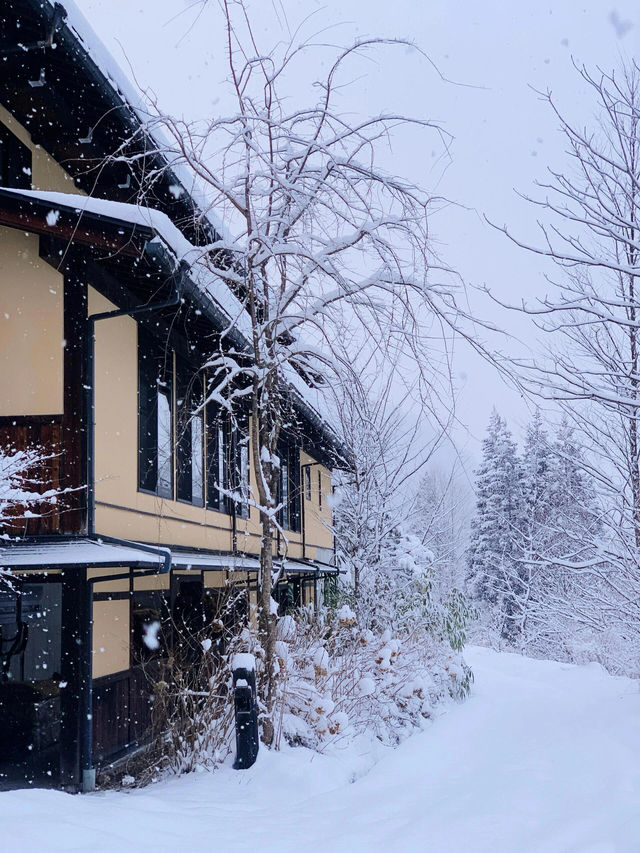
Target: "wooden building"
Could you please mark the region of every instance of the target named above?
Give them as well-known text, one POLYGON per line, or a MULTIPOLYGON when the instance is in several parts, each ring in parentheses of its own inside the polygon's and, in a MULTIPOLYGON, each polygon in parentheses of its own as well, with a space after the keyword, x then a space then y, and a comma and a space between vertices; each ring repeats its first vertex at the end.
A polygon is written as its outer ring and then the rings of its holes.
MULTIPOLYGON (((214 405, 199 406, 207 387, 201 359, 229 323, 228 294, 203 293, 186 262, 176 263, 176 242, 202 245, 216 238, 216 226, 202 215, 182 176, 168 169, 160 153, 147 154, 131 163, 109 161, 108 155, 135 132, 140 153, 157 147, 144 134, 124 81, 76 10, 48 0, 3 0, 0 12, 0 442, 5 449, 39 445, 51 452, 39 473, 43 489, 63 490, 56 504, 7 525, 0 550, 0 567, 11 570, 11 583, 0 584, 0 785, 50 782, 70 790, 91 789, 96 769, 143 743, 149 720, 149 693, 139 667, 144 626, 159 610, 216 594, 228 584, 242 585, 255 604, 260 535, 258 513, 245 499, 251 488, 249 447, 245 434, 214 405), (146 203, 153 211, 134 206, 144 171, 162 170, 146 203)), ((317 599, 324 576, 335 574, 329 500, 332 434, 299 386, 289 389, 300 427, 282 439, 281 492, 286 498, 281 520, 288 541, 280 601, 300 605, 317 599)), ((242 344, 241 328, 227 335, 233 345, 242 344)))

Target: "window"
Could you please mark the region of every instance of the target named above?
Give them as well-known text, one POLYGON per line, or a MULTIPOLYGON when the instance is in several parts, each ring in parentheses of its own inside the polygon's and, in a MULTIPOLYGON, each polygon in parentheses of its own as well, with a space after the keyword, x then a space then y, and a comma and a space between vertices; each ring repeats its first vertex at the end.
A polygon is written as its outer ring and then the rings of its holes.
POLYGON ((242 518, 249 518, 250 475, 249 464, 249 446, 248 423, 246 417, 238 417, 233 430, 233 443, 234 475, 233 490, 237 494, 236 509, 237 515, 242 518))
POLYGON ((286 456, 280 460, 280 489, 279 502, 282 503, 282 508, 280 511, 280 522, 284 528, 290 528, 290 500, 289 477, 289 465, 286 456))
POLYGON ((206 450, 207 472, 207 506, 223 512, 228 512, 228 502, 226 493, 228 489, 228 461, 230 437, 230 432, 227 413, 218 405, 214 403, 208 403, 206 407, 206 450))
POLYGON ((177 499, 199 506, 204 506, 204 428, 203 385, 202 376, 195 374, 188 364, 179 362, 176 379, 177 397, 176 401, 177 419, 176 431, 177 435, 176 447, 177 463, 177 499))
POLYGON ((323 505, 322 496, 323 498, 322 489, 322 477, 321 472, 319 469, 317 473, 318 493, 318 504, 320 509, 322 509, 322 503, 323 505))
POLYGON ((32 159, 30 149, 4 126, 0 124, 0 186, 17 189, 31 190, 32 159))
POLYGON ((279 522, 283 528, 297 532, 301 531, 300 478, 299 451, 296 447, 286 446, 281 449, 280 456, 280 471, 278 495, 278 502, 283 505, 279 514, 279 522))
POLYGON ((61 658, 61 616, 62 588, 60 583, 21 583, 14 579, 11 584, 6 583, 0 584, 0 661, 2 669, 0 680, 27 682, 53 682, 60 678, 61 658))
POLYGON ((304 491, 306 500, 311 500, 311 470, 309 465, 304 466, 304 491))
POLYGON ((139 392, 138 396, 139 410, 139 488, 167 498, 173 498, 173 433, 172 424, 173 408, 172 401, 173 373, 172 353, 164 348, 147 333, 139 328, 138 340, 139 366, 139 392))
MULTIPOLYGON (((187 360, 177 356, 143 328, 138 328, 138 384, 139 420, 138 424, 139 490, 228 513, 234 509, 241 518, 249 518, 250 466, 248 415, 241 413, 232 419, 227 410, 216 402, 204 403, 206 390, 205 377, 193 369, 187 360)), ((300 480, 289 474, 285 487, 288 494, 293 494, 288 479, 292 476, 297 494, 300 480)), ((299 518, 299 508, 294 505, 294 517, 299 518)), ((287 525, 292 527, 295 522, 287 517, 287 525)))

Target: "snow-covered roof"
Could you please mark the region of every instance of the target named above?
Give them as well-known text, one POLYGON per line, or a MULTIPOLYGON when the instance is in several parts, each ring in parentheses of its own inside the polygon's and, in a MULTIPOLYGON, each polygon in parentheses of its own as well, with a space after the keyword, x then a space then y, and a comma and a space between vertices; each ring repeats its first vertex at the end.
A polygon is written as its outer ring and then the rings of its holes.
MULTIPOLYGON (((243 305, 222 279, 214 273, 205 261, 204 250, 191 244, 167 215, 162 212, 148 207, 75 194, 37 190, 20 190, 2 187, 3 191, 27 198, 32 198, 51 205, 52 222, 55 223, 57 209, 63 208, 75 211, 80 215, 84 212, 151 229, 155 233, 178 263, 182 262, 188 264, 191 279, 204 299, 211 300, 222 313, 230 326, 243 338, 248 349, 252 334, 250 321, 243 305)), ((314 414, 319 421, 328 426, 336 434, 329 424, 321 391, 309 386, 291 366, 285 365, 284 369, 285 377, 291 388, 314 414)))
MULTIPOLYGON (((93 29, 73 0, 64 0, 60 5, 67 11, 66 23, 114 92, 143 126, 147 124, 150 117, 149 112, 139 92, 132 84, 122 69, 93 29)), ((182 163, 168 162, 172 172, 214 229, 222 236, 228 237, 227 229, 222 221, 211 211, 211 207, 197 182, 195 175, 182 163)), ((148 135, 157 143, 158 151, 170 148, 160 128, 156 128, 148 135)), ((57 3, 53 0, 44 0, 52 9, 57 3)))
POLYGON ((192 271, 191 277, 204 298, 212 299, 232 326, 243 335, 248 344, 251 334, 250 322, 242 304, 219 276, 215 275, 204 261, 203 249, 193 246, 165 213, 145 206, 68 193, 37 190, 23 190, 2 187, 3 191, 27 198, 32 198, 51 205, 51 222, 55 225, 55 214, 61 208, 69 209, 79 214, 88 213, 151 229, 162 242, 177 262, 185 262, 192 271))
MULTIPOLYGON (((228 553, 229 554, 212 554, 204 552, 183 552, 172 549, 172 564, 174 569, 195 571, 217 569, 221 570, 258 572, 260 564, 258 557, 249 555, 228 553)), ((284 568, 287 573, 313 573, 317 570, 326 573, 334 573, 338 571, 332 567, 322 566, 311 561, 307 562, 286 559, 284 563, 284 568)), ((282 565, 282 560, 274 559, 274 568, 279 569, 282 565)))

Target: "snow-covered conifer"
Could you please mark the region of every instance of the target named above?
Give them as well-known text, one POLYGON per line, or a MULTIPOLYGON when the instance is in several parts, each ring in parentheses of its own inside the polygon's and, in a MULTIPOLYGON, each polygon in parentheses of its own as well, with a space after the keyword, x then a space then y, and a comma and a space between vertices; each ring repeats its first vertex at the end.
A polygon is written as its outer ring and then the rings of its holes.
POLYGON ((519 565, 517 561, 516 545, 523 518, 523 473, 516 446, 503 418, 494 410, 490 419, 486 437, 483 442, 483 454, 476 481, 477 495, 476 514, 472 524, 471 541, 468 559, 468 586, 473 597, 479 601, 497 607, 505 616, 502 628, 503 634, 509 635, 513 628, 511 616, 514 597, 520 593, 519 565))

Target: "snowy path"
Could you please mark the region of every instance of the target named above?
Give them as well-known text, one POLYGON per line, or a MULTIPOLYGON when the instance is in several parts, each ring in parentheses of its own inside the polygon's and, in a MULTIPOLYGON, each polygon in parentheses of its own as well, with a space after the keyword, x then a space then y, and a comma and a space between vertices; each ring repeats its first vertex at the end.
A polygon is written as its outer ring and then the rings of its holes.
POLYGON ((368 759, 352 752, 339 758, 315 756, 303 750, 287 750, 278 755, 263 753, 257 765, 245 774, 229 770, 183 778, 140 791, 74 797, 46 790, 0 793, 0 850, 24 853, 89 850, 93 853, 238 850, 323 852, 348 851, 487 853, 640 853, 640 693, 636 682, 608 677, 598 666, 574 667, 472 648, 466 654, 476 673, 474 696, 464 705, 455 707, 425 732, 407 740, 398 750, 387 751, 372 771, 349 784, 368 759))

